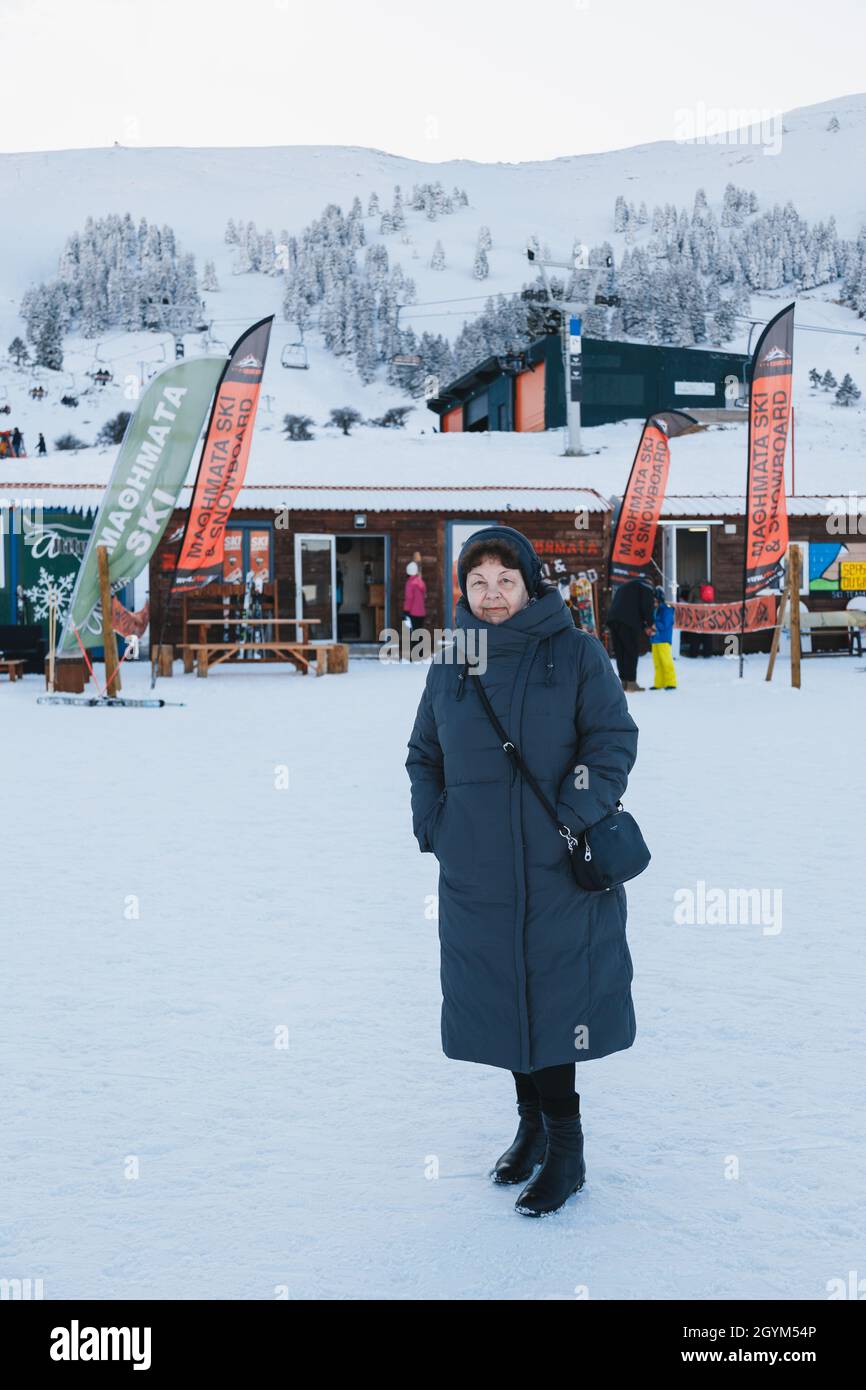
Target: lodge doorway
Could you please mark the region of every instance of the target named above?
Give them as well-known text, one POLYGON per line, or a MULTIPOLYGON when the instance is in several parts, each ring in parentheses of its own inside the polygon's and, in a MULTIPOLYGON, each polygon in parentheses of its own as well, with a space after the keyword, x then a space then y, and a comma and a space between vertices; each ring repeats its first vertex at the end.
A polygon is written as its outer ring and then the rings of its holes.
POLYGON ((674 601, 678 595, 686 593, 691 597, 701 583, 712 582, 712 551, 711 542, 712 528, 716 521, 702 521, 669 523, 663 526, 662 563, 665 593, 669 601, 674 601))
POLYGON ((379 635, 389 624, 390 598, 388 551, 388 536, 352 533, 336 536, 336 585, 337 641, 348 643, 378 643, 379 635))
POLYGON ((687 589, 691 595, 700 584, 710 582, 710 547, 709 542, 710 532, 707 526, 678 528, 677 539, 677 557, 676 576, 678 588, 687 589))

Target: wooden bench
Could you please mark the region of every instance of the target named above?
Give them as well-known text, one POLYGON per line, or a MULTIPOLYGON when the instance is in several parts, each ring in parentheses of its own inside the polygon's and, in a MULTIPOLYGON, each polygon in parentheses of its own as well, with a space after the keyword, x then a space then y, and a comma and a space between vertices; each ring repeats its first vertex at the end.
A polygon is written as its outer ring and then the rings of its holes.
POLYGON ((800 619, 801 633, 808 633, 814 641, 815 635, 845 635, 847 639, 847 650, 827 650, 803 652, 802 658, 843 655, 862 656, 862 631, 866 626, 866 611, 851 609, 836 611, 801 612, 800 619))
POLYGON ((26 663, 24 659, 8 658, 0 657, 0 672, 4 672, 8 675, 10 683, 16 681, 23 675, 26 663))

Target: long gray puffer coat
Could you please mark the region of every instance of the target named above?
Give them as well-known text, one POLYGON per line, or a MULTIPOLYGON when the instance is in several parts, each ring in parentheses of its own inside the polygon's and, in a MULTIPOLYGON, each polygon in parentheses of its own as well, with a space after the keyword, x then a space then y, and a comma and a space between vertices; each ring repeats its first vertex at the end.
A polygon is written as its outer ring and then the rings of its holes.
MULTIPOLYGON (((626 895, 623 886, 595 894, 578 888, 571 873, 566 843, 522 776, 512 770, 459 652, 449 649, 432 661, 408 747, 413 829, 422 852, 434 852, 440 867, 438 905, 442 992, 441 1035, 445 1056, 523 1072, 597 1058, 632 1045, 636 1031, 631 989, 633 966, 626 938, 626 895)), ((481 677, 494 710, 561 817, 575 834, 615 808, 636 757, 638 731, 605 649, 596 637, 577 629, 558 590, 552 589, 499 625, 475 617, 462 597, 456 607, 456 626, 485 630, 487 668, 481 677)))

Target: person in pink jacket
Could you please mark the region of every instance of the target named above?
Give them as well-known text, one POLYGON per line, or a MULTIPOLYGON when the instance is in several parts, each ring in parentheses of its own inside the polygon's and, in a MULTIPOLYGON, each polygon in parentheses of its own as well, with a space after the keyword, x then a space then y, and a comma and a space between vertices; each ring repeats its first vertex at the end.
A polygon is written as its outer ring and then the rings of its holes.
POLYGON ((406 567, 407 578, 404 589, 402 612, 403 620, 409 622, 409 626, 414 630, 422 626, 426 615, 426 584, 421 576, 417 562, 411 560, 406 567))

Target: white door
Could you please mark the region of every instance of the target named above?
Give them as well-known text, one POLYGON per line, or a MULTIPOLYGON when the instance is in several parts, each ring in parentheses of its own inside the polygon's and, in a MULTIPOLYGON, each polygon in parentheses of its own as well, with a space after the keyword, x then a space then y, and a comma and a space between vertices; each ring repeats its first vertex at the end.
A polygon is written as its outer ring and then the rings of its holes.
MULTIPOLYGON (((662 582, 667 602, 673 605, 676 601, 677 589, 676 573, 677 569, 676 556, 676 546, 677 528, 672 525, 664 525, 662 529, 662 567, 663 571, 662 582)), ((673 657, 677 658, 680 654, 680 629, 674 627, 672 634, 671 648, 673 657)))
POLYGON ((334 535, 314 534, 298 534, 295 538, 294 554, 295 568, 296 618, 316 620, 306 631, 302 640, 336 642, 336 539, 334 535))

